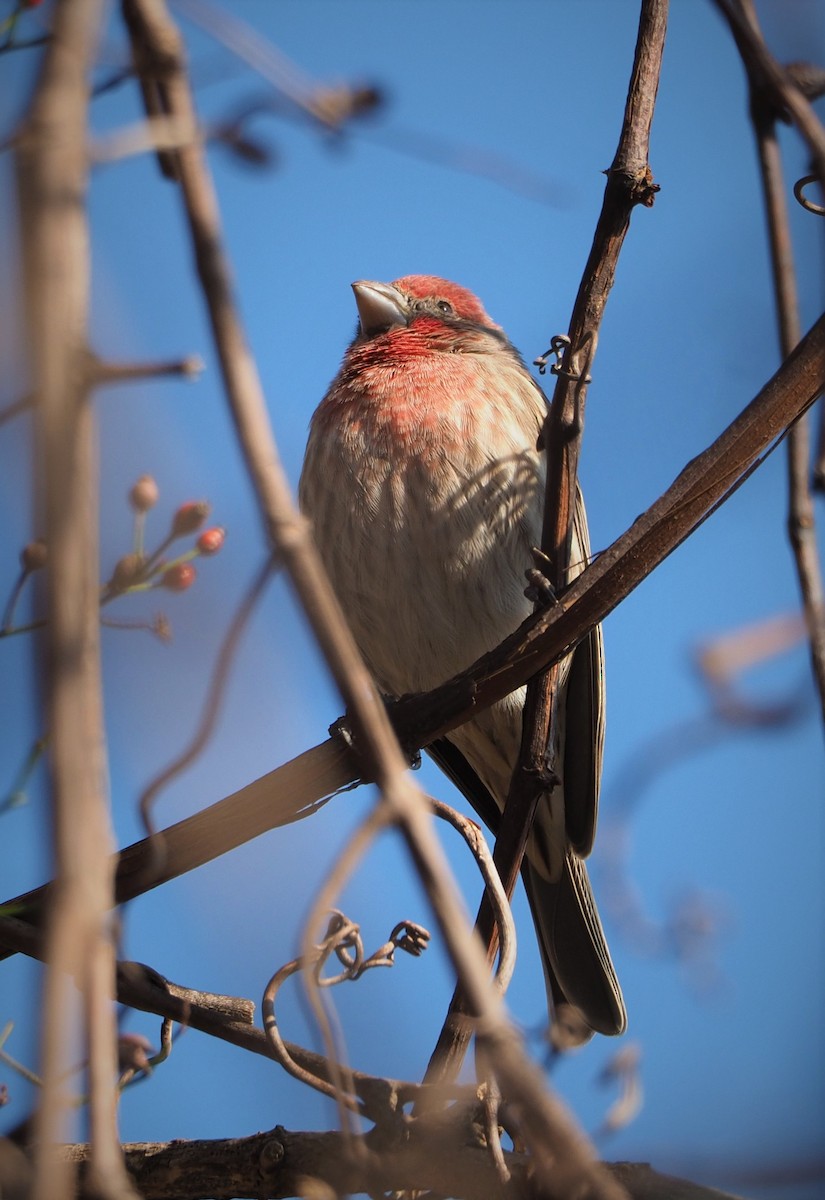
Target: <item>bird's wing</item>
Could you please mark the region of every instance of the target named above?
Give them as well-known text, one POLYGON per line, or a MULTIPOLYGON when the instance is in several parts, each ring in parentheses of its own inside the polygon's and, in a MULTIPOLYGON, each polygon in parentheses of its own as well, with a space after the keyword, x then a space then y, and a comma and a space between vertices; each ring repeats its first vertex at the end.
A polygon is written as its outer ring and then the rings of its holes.
MULTIPOLYGON (((603 638, 601 626, 597 626, 574 650, 570 667, 564 702, 564 740, 563 773, 566 833, 570 846, 583 858, 591 852, 595 834, 602 770, 605 727, 605 683, 603 638)), ((589 536, 581 491, 577 489, 577 500, 574 515, 573 548, 570 579, 576 578, 590 561, 589 536)))

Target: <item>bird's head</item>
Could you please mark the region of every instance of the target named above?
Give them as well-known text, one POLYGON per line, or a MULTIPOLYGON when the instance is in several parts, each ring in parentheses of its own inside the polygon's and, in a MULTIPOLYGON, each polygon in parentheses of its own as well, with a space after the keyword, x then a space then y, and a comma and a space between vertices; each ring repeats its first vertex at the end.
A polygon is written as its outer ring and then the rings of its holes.
POLYGON ((386 349, 392 348, 411 355, 428 351, 481 353, 486 349, 496 349, 508 343, 501 329, 487 314, 478 298, 466 288, 437 276, 409 275, 389 283, 361 280, 352 284, 359 316, 359 326, 354 345, 378 341, 386 349))

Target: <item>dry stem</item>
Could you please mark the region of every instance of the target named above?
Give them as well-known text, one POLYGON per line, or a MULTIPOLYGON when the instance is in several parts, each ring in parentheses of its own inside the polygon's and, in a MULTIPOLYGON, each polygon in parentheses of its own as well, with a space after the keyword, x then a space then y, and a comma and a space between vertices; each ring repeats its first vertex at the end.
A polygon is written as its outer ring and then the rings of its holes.
POLYGON ((75 999, 69 985, 73 976, 80 989, 89 1054, 88 1074, 91 1136, 90 1189, 100 1197, 134 1197, 123 1166, 116 1124, 116 1031, 111 999, 115 960, 110 911, 113 900, 113 842, 108 812, 99 652, 96 448, 86 338, 89 279, 88 233, 85 212, 87 81, 102 17, 101 0, 65 0, 56 7, 53 29, 30 110, 16 145, 30 359, 36 405, 36 447, 49 554, 47 575, 46 680, 56 872, 46 926, 46 978, 42 1012, 42 1090, 36 1121, 34 1200, 60 1200, 72 1190, 65 1158, 57 1153, 67 1114, 60 1081, 68 1059, 77 1052, 75 999))

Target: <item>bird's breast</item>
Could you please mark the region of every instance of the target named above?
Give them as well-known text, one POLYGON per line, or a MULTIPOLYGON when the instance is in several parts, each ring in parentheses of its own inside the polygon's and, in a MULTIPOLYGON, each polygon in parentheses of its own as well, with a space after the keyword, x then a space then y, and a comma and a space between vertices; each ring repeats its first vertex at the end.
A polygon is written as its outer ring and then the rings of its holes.
POLYGON ((535 446, 538 419, 534 411, 521 411, 511 395, 476 379, 472 390, 461 377, 452 390, 440 380, 440 390, 412 386, 408 371, 403 389, 384 379, 339 398, 332 412, 320 410, 312 429, 301 487, 301 504, 313 521, 316 539, 361 649, 383 687, 395 693, 430 688, 465 667, 504 638, 528 614, 524 573, 530 565, 530 547, 539 543, 544 470, 535 446))

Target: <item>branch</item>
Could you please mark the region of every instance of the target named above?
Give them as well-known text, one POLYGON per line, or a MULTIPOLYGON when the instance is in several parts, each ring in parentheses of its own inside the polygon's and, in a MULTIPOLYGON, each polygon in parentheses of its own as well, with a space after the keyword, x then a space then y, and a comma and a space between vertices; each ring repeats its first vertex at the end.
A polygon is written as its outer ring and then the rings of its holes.
POLYGON ((34 1200, 61 1200, 71 1187, 65 1161, 55 1148, 63 1140, 67 1109, 60 1079, 78 1041, 69 980, 74 975, 81 991, 84 1031, 89 1048, 88 1079, 91 1136, 90 1183, 98 1196, 123 1199, 134 1196, 123 1167, 116 1124, 116 1026, 109 998, 114 974, 114 945, 108 913, 113 901, 113 840, 107 800, 99 650, 96 438, 89 389, 86 336, 90 268, 85 204, 87 180, 86 129, 88 78, 103 14, 101 0, 65 0, 56 6, 53 29, 31 106, 16 142, 18 190, 24 263, 27 328, 34 394, 37 398, 36 446, 49 555, 47 575, 46 698, 50 736, 52 825, 57 872, 46 922, 46 979, 42 1012, 42 1089, 35 1130, 34 1200))
POLYGON ((808 99, 794 81, 769 52, 757 30, 751 22, 739 0, 715 0, 716 5, 728 23, 750 76, 759 81, 759 87, 772 96, 776 109, 790 116, 808 146, 816 173, 821 183, 825 187, 825 131, 808 99))
MULTIPOLYGON (((199 1200, 206 1195, 216 1200, 233 1200, 238 1197, 275 1199, 322 1193, 323 1184, 335 1195, 366 1193, 370 1195, 425 1190, 466 1200, 512 1200, 529 1195, 540 1195, 541 1200, 558 1200, 564 1193, 552 1188, 537 1193, 530 1175, 530 1160, 523 1154, 508 1151, 503 1157, 512 1178, 503 1185, 486 1148, 471 1141, 472 1129, 455 1123, 419 1123, 390 1140, 374 1131, 351 1142, 336 1132, 293 1132, 280 1126, 247 1138, 131 1144, 124 1146, 128 1168, 146 1200, 199 1200)), ((646 1164, 616 1163, 604 1167, 632 1200, 736 1200, 728 1194, 658 1173, 646 1164)), ((66 1146, 67 1157, 82 1168, 88 1158, 86 1145, 66 1146)), ((588 1200, 592 1192, 584 1192, 580 1200, 588 1200)))
MULTIPOLYGON (((774 96, 766 95, 762 77, 741 39, 737 38, 747 73, 750 96, 750 113, 756 139, 767 222, 781 355, 786 358, 801 336, 798 298, 793 259, 793 250, 787 210, 780 148, 776 132, 777 107, 774 96)), ((814 507, 810 487, 810 445, 808 420, 805 416, 790 430, 788 438, 788 532, 795 560, 806 619, 813 676, 819 695, 822 714, 825 719, 825 596, 817 547, 814 507)), ((754 36, 764 45, 752 0, 740 0, 745 17, 754 36)))
MULTIPOLYGON (((825 319, 820 319, 753 401, 709 448, 690 462, 667 491, 577 578, 551 609, 530 616, 500 647, 484 656, 465 671, 429 693, 405 697, 389 706, 393 722, 405 747, 422 747, 465 722, 474 711, 503 697, 549 663, 563 656, 648 576, 692 532, 736 490, 790 426, 818 398, 825 379, 825 319)), ((148 887, 154 887, 206 863, 271 829, 310 814, 322 799, 361 780, 357 758, 337 736, 308 751, 211 806, 163 831, 166 855, 161 874, 151 877, 148 887)), ((141 881, 152 856, 147 838, 125 849, 118 858, 116 898, 121 903, 148 890, 141 881)), ((49 884, 6 903, 31 921, 39 920, 49 884)))

